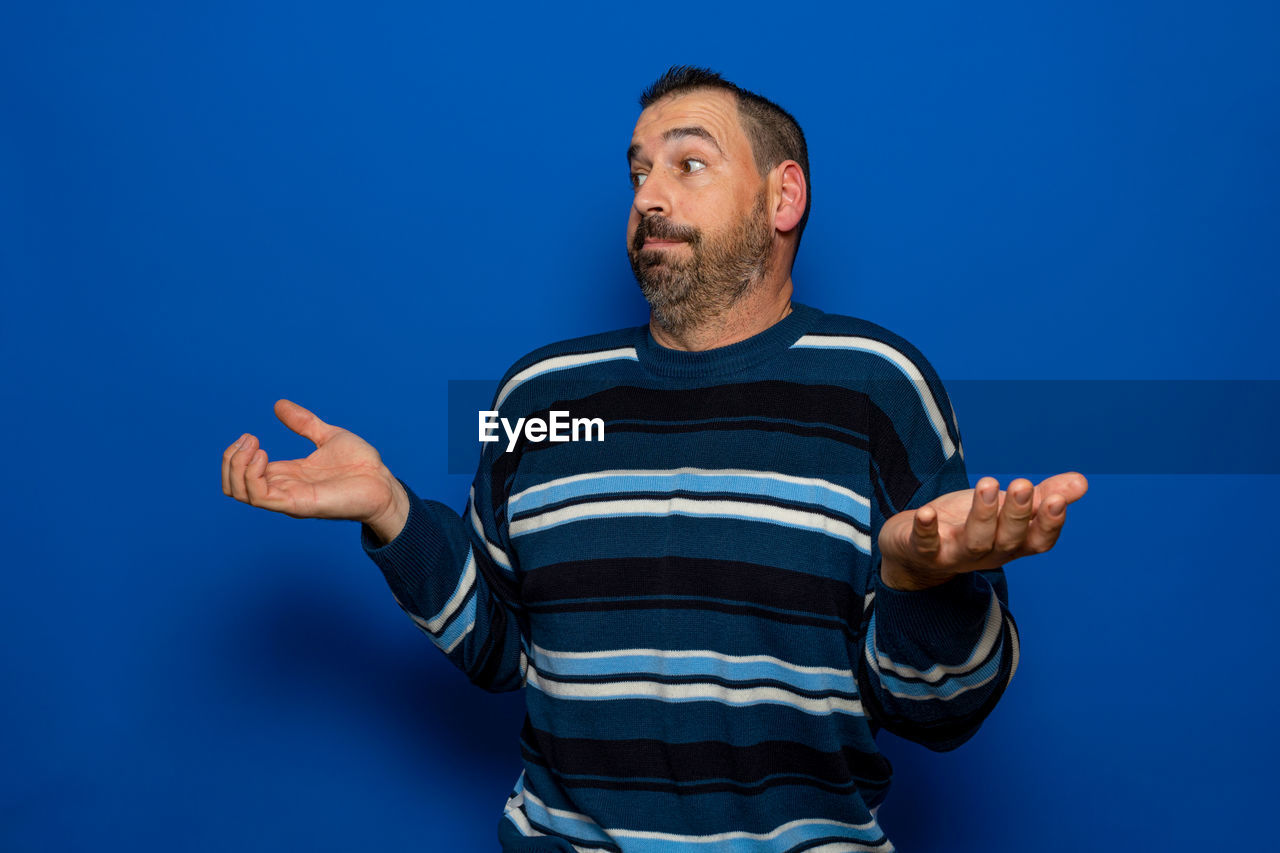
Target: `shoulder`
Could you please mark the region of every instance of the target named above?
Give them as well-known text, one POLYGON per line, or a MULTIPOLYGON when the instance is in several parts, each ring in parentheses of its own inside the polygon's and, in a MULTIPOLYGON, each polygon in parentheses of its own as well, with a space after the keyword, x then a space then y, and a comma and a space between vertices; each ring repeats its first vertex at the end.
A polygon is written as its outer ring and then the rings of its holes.
POLYGON ((901 336, 873 322, 855 317, 824 313, 792 347, 809 355, 809 370, 829 378, 834 383, 853 388, 864 394, 873 407, 884 414, 896 433, 905 440, 916 434, 928 446, 935 437, 944 457, 950 457, 959 446, 960 438, 955 414, 948 395, 937 373, 921 351, 901 336))
POLYGON ((793 346, 798 349, 825 350, 833 354, 842 353, 852 361, 858 362, 865 367, 880 366, 913 380, 937 381, 937 375, 932 366, 920 350, 903 337, 878 324, 862 318, 837 314, 823 313, 808 331, 793 346))
POLYGON ((636 363, 638 359, 636 346, 640 329, 635 326, 563 340, 545 345, 529 352, 514 361, 504 374, 497 387, 495 404, 500 405, 516 388, 541 377, 558 376, 567 372, 578 373, 587 368, 606 368, 617 363, 636 363))

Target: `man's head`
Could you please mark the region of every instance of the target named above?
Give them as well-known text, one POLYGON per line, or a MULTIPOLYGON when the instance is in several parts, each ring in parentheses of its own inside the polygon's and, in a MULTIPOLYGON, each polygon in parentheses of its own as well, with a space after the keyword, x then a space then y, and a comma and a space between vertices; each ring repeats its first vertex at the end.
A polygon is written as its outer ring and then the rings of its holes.
POLYGON ((803 134, 793 118, 778 106, 705 70, 680 66, 670 69, 641 95, 642 108, 628 153, 634 196, 628 227, 628 253, 637 278, 660 326, 677 333, 726 310, 753 286, 769 278, 788 277, 808 211, 808 163, 803 134))

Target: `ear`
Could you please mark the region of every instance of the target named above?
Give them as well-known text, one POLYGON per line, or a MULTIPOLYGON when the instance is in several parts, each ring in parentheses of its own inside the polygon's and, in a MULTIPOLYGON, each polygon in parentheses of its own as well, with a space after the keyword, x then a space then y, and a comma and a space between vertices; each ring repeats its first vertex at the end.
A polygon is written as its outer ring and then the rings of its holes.
POLYGON ((795 229, 804 215, 808 198, 807 187, 802 169, 796 161, 788 160, 776 166, 773 172, 778 186, 778 201, 774 217, 774 225, 777 230, 786 233, 795 229))

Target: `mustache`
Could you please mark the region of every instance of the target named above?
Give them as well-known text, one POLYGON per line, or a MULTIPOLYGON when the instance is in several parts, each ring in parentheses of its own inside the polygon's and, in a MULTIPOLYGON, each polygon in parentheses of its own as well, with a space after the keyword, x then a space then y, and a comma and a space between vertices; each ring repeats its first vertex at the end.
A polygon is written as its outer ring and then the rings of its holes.
POLYGON ((632 243, 633 251, 640 252, 646 239, 669 240, 686 242, 695 245, 700 241, 700 231, 693 226, 677 224, 662 216, 652 215, 642 219, 637 226, 632 243))

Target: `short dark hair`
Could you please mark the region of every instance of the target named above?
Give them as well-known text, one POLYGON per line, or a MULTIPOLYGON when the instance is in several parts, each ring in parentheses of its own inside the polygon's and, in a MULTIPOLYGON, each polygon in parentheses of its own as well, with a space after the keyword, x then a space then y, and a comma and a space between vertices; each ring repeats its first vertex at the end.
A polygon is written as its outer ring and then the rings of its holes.
POLYGON ((639 99, 642 109, 669 95, 701 89, 716 89, 732 93, 736 97, 739 119, 751 145, 757 170, 763 176, 784 160, 794 160, 800 165, 806 182, 806 208, 797 227, 797 247, 807 221, 811 204, 811 184, 806 142, 801 127, 791 114, 773 102, 758 94, 742 88, 709 69, 686 65, 674 65, 642 92, 639 99))

